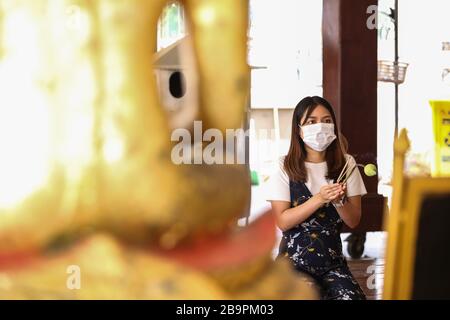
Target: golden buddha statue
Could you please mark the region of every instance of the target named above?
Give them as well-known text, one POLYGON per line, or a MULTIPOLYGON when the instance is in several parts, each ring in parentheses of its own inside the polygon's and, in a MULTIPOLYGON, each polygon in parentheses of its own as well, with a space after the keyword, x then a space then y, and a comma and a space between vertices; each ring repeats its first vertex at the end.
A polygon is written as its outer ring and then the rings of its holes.
MULTIPOLYGON (((311 299, 318 297, 309 280, 294 272, 285 261, 273 262, 270 256, 275 240, 275 225, 270 213, 240 231, 233 227, 248 205, 250 189, 249 174, 244 164, 176 165, 171 161, 172 144, 167 120, 159 101, 150 57, 155 50, 157 20, 166 0, 36 0, 32 1, 6 0, 0 2, 0 145, 2 152, 0 165, 0 299, 53 299, 311 299)), ((203 129, 216 128, 222 131, 240 128, 249 92, 249 68, 246 63, 247 47, 247 3, 239 0, 184 0, 189 18, 199 78, 199 102, 197 119, 202 121, 203 129)))

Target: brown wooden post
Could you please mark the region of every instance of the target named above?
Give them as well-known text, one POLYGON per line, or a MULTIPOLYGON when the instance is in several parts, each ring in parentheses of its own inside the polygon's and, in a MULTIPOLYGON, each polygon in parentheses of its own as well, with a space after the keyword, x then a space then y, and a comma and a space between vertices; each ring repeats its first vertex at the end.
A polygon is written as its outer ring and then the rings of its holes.
MULTIPOLYGON (((358 163, 364 164, 369 163, 377 164, 377 29, 371 30, 367 27, 367 21, 370 15, 366 12, 370 5, 377 5, 378 0, 323 0, 323 81, 324 97, 331 102, 336 111, 339 125, 342 132, 349 142, 349 153, 353 155, 358 163)), ((355 230, 360 232, 381 230, 385 198, 377 193, 378 177, 366 177, 362 173, 368 193, 363 199, 362 209, 363 215, 360 226, 355 230)))

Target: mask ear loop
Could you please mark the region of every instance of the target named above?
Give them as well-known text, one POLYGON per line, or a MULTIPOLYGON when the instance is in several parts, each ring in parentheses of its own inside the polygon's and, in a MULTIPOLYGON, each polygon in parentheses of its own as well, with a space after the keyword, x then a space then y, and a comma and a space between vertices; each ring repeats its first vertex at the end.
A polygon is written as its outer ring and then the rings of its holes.
POLYGON ((300 131, 298 136, 300 140, 304 140, 300 137, 302 136, 300 135, 302 131, 302 126, 299 124, 297 124, 300 130, 300 131))

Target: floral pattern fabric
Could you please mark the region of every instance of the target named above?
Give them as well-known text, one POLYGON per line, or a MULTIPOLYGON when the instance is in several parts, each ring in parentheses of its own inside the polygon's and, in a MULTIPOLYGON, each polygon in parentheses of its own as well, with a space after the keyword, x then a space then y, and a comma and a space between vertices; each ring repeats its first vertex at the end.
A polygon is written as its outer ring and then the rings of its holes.
MULTIPOLYGON (((340 235, 340 231, 343 225, 343 222, 334 206, 330 205, 321 208, 315 212, 305 221, 291 229, 283 232, 282 241, 280 247, 279 257, 287 257, 290 261, 295 269, 301 272, 307 273, 315 279, 321 288, 323 299, 342 300, 354 300, 365 299, 365 295, 348 268, 346 260, 342 252, 342 245, 340 235)), ((312 195, 304 183, 290 181, 291 207, 295 207, 307 201, 312 195)))

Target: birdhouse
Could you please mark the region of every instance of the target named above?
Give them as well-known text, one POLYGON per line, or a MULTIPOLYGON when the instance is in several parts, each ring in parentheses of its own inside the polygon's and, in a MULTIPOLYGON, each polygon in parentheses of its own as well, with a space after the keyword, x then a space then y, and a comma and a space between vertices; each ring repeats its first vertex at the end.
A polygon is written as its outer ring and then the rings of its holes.
POLYGON ((172 129, 191 127, 198 111, 197 76, 196 78, 194 58, 190 37, 186 36, 173 44, 157 52, 154 56, 154 69, 160 100, 168 116, 169 124, 172 129))

